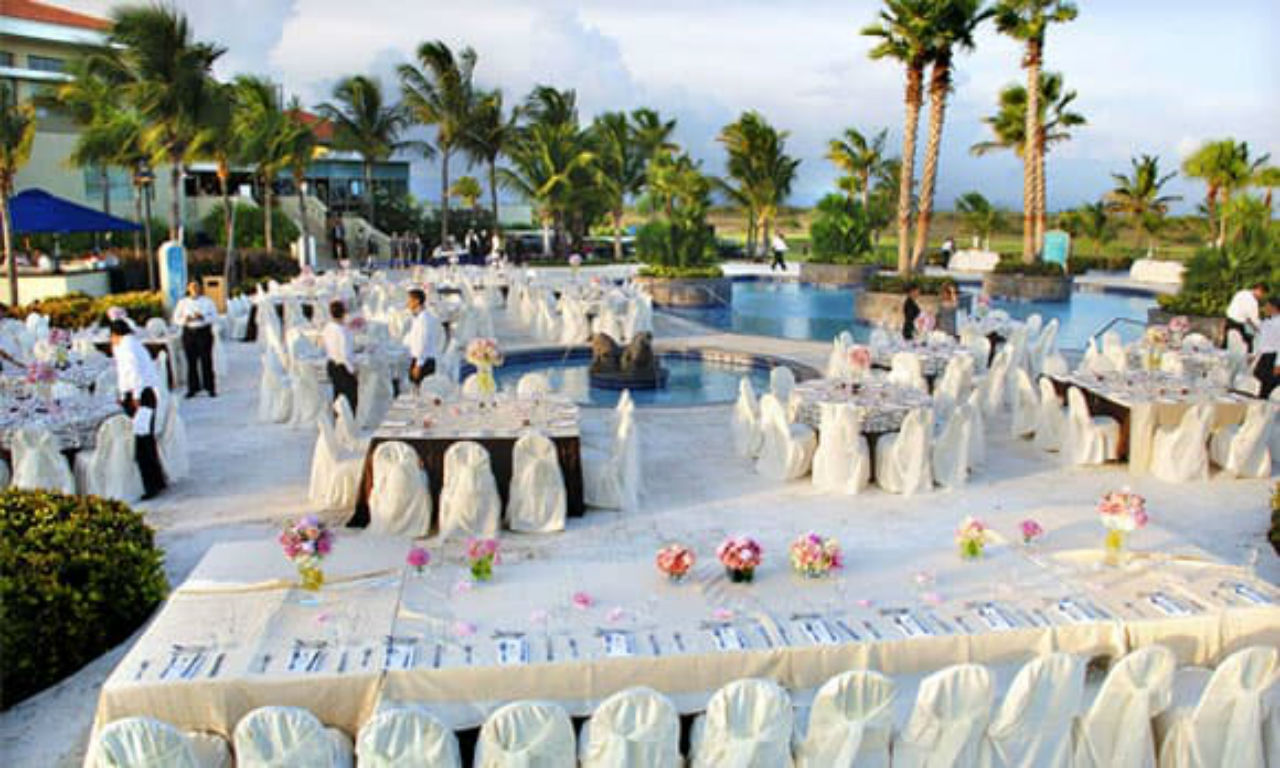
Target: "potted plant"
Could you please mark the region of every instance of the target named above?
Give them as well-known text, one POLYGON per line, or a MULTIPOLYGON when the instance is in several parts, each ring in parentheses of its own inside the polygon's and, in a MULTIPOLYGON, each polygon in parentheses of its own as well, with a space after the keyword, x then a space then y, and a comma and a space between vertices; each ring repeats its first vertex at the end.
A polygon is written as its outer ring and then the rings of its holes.
POLYGON ((839 194, 829 194, 818 203, 810 228, 813 255, 800 265, 800 276, 803 281, 828 284, 857 285, 864 283, 879 267, 873 260, 870 218, 860 202, 839 194))
POLYGON ((1072 280, 1059 264, 1039 261, 1027 263, 1013 257, 1002 257, 993 271, 983 276, 983 290, 985 294, 998 298, 1037 301, 1069 301, 1072 280))

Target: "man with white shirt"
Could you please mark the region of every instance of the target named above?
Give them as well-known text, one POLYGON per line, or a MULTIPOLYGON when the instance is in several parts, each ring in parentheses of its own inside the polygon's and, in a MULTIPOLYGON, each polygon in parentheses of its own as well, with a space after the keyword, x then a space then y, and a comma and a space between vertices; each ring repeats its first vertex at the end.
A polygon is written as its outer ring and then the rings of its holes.
POLYGON ((1260 396, 1265 399, 1270 397, 1271 393, 1280 383, 1280 369, 1277 365, 1280 352, 1280 297, 1272 296, 1267 301, 1265 310, 1267 317, 1260 325, 1259 331, 1254 340, 1254 350, 1258 356, 1254 369, 1254 375, 1261 383, 1260 396))
POLYGON ((1256 334, 1261 324, 1260 309, 1259 303, 1265 294, 1265 285, 1259 282, 1247 289, 1240 290, 1233 295, 1226 311, 1226 323, 1228 331, 1237 330, 1247 342, 1251 340, 1256 334))
POLYGON ((340 396, 346 398, 353 414, 357 411, 358 395, 358 381, 354 356, 354 341, 351 331, 345 324, 346 310, 345 304, 340 300, 333 300, 329 306, 331 319, 325 326, 322 336, 323 344, 327 359, 327 370, 333 389, 333 402, 340 396))
POLYGON ((110 327, 110 340, 117 376, 117 389, 122 409, 134 420, 135 454, 144 486, 143 500, 153 498, 165 488, 166 482, 155 435, 156 418, 161 382, 156 364, 142 343, 137 339, 130 324, 122 320, 112 320, 110 327))
POLYGON ((435 314, 426 308, 426 294, 421 288, 413 288, 408 293, 408 309, 414 315, 404 341, 410 355, 410 380, 416 388, 424 378, 435 373, 444 335, 443 325, 435 314))
POLYGON ((177 302, 172 321, 182 329, 182 342, 187 361, 188 381, 187 399, 196 396, 202 388, 208 391, 210 397, 216 397, 216 392, 213 365, 213 322, 217 317, 217 310, 212 300, 205 296, 199 283, 192 281, 187 284, 187 295, 177 302))

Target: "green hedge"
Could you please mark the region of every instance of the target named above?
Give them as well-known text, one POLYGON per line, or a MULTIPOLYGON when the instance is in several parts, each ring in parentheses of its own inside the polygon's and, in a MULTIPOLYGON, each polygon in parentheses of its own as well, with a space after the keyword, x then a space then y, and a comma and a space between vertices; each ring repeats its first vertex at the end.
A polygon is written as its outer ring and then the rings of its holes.
MULTIPOLYGON (((259 249, 236 249, 233 273, 233 293, 250 290, 260 282, 271 279, 284 283, 298 275, 300 271, 296 260, 287 253, 266 251, 259 249)), ((222 276, 224 267, 225 249, 218 247, 207 247, 188 251, 188 274, 193 278, 197 279, 207 276, 222 276)), ((145 290, 148 283, 148 272, 145 260, 121 255, 120 264, 116 269, 117 276, 113 281, 113 289, 118 291, 145 290)))
POLYGON ((1068 269, 1070 274, 1075 275, 1083 274, 1091 270, 1117 272, 1122 271, 1126 272, 1131 268, 1134 261, 1133 255, 1129 253, 1110 255, 1080 255, 1072 254, 1068 260, 1068 269))
POLYGON ((998 274, 1014 274, 1032 277, 1060 277, 1064 275, 1062 266, 1056 263, 1036 261, 1029 264, 1014 256, 1002 256, 993 271, 998 274))
POLYGON ((912 276, 907 278, 903 278, 897 275, 886 275, 878 274, 870 277, 866 282, 867 290, 872 292, 905 294, 910 287, 914 286, 920 289, 921 294, 928 295, 936 295, 940 293, 944 285, 955 282, 950 278, 940 277, 912 276))
POLYGON ((16 309, 15 316, 21 319, 34 311, 49 317, 51 326, 75 331, 99 323, 105 324, 107 310, 112 307, 122 307, 136 324, 142 324, 152 317, 166 317, 163 300, 159 292, 138 291, 97 297, 90 297, 81 293, 74 293, 55 298, 41 299, 16 309))
POLYGON ((637 272, 638 276, 668 279, 687 279, 718 278, 723 277, 723 270, 718 266, 697 266, 689 267, 654 265, 649 265, 642 268, 637 272))
POLYGON ((148 618, 169 589, 163 571, 163 557, 141 515, 120 502, 94 497, 9 489, 0 494, 0 649, 0 680, 0 708, 6 708, 69 675, 129 637, 148 618))

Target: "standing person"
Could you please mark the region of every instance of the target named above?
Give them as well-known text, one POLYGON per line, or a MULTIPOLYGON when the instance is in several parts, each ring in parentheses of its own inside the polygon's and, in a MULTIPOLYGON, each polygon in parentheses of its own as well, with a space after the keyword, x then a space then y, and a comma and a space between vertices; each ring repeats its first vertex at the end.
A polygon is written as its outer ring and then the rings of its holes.
POLYGON ((941 254, 944 268, 948 265, 955 251, 955 242, 953 238, 948 236, 944 241, 941 247, 941 254))
POLYGON ((1253 374, 1261 383, 1260 396, 1266 400, 1280 383, 1280 361, 1277 356, 1280 352, 1280 297, 1271 296, 1266 303, 1266 310, 1267 319, 1262 322, 1255 340, 1255 351, 1258 355, 1253 374))
POLYGON ((144 486, 144 500, 153 498, 165 489, 166 481, 155 434, 156 414, 161 385, 157 366, 143 345, 136 337, 129 323, 118 319, 110 323, 110 342, 117 375, 117 388, 123 410, 134 421, 135 454, 144 486))
POLYGON ((217 310, 212 300, 205 296, 199 283, 193 280, 187 284, 187 295, 178 302, 173 315, 173 323, 182 329, 182 343, 187 362, 188 382, 187 398, 195 397, 202 388, 212 397, 216 397, 216 391, 213 364, 213 322, 217 317, 217 310))
POLYGON ((413 317, 404 341, 410 355, 410 379, 416 389, 423 379, 435 373, 444 335, 443 325, 437 316, 426 307, 426 293, 420 288, 413 288, 408 293, 408 308, 413 317))
POLYGON ((901 334, 905 340, 912 340, 915 335, 915 323, 922 311, 918 301, 920 293, 919 285, 913 283, 909 285, 903 307, 903 323, 901 334))
POLYGON ((1258 282, 1249 288, 1238 291, 1233 295, 1226 311, 1226 322, 1227 330, 1238 330, 1246 342, 1250 342, 1258 331, 1261 324, 1259 304, 1266 292, 1264 283, 1258 282))
POLYGON ((771 265, 771 272, 776 268, 780 268, 784 273, 787 269, 785 258, 788 248, 787 242, 781 231, 778 231, 773 234, 771 245, 773 258, 771 265))
POLYGON ((358 381, 354 359, 354 341, 351 331, 345 324, 346 310, 345 304, 340 300, 333 300, 329 306, 330 319, 323 331, 322 338, 327 360, 326 368, 332 385, 334 402, 340 396, 346 398, 353 414, 356 412, 358 403, 358 381))
POLYGON ((345 229, 340 216, 333 219, 333 225, 330 231, 331 250, 336 260, 344 260, 348 258, 347 245, 345 237, 345 229))

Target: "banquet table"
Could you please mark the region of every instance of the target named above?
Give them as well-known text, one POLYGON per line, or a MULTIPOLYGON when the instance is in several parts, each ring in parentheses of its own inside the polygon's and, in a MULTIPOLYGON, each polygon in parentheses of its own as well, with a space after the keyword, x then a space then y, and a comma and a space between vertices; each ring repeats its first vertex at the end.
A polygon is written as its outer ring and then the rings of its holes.
POLYGON ((944 343, 907 340, 893 338, 888 344, 878 345, 871 348, 873 364, 879 369, 891 369, 893 355, 900 352, 908 352, 918 355, 921 361, 922 372, 931 387, 934 380, 941 375, 952 358, 962 355, 973 355, 971 350, 952 341, 944 343))
POLYGON ((1249 404, 1257 398, 1212 384, 1199 376, 1178 375, 1157 371, 1132 371, 1123 373, 1103 374, 1076 372, 1050 378, 1058 394, 1065 399, 1067 390, 1074 386, 1081 390, 1092 415, 1114 417, 1120 424, 1120 457, 1127 457, 1131 475, 1149 473, 1156 429, 1166 426, 1176 426, 1191 407, 1202 402, 1212 403, 1214 413, 1211 429, 1242 422, 1249 404))
POLYGON ((295 589, 296 576, 272 540, 215 544, 107 679, 98 703, 94 730, 121 717, 145 715, 179 726, 229 735, 245 712, 266 704, 304 706, 326 723, 352 734, 382 702, 417 701, 455 730, 478 726, 495 708, 511 700, 534 698, 559 703, 574 716, 586 716, 605 697, 625 687, 644 684, 669 695, 683 714, 700 711, 716 688, 751 675, 775 679, 801 700, 832 675, 849 669, 872 668, 890 675, 919 675, 962 661, 1008 667, 1053 650, 1109 658, 1155 642, 1168 646, 1183 664, 1211 665, 1248 644, 1280 644, 1280 591, 1243 569, 1214 561, 1188 545, 1161 552, 1136 552, 1120 567, 1105 566, 1101 550, 1059 542, 1052 548, 1014 546, 996 535, 979 561, 962 561, 950 546, 904 558, 896 548, 847 549, 846 570, 839 576, 808 580, 789 573, 783 556, 764 563, 752 585, 732 584, 708 557, 680 584, 661 577, 647 558, 517 560, 500 564, 491 583, 468 582, 458 552, 439 551, 423 575, 403 565, 409 541, 341 533, 325 565, 326 585, 316 593, 295 589))
MULTIPOLYGON (((1160 355, 1176 354, 1181 360, 1185 376, 1194 377, 1205 377, 1216 371, 1230 372, 1231 368, 1230 354, 1224 349, 1209 347, 1191 347, 1181 348, 1172 346, 1158 350, 1160 355)), ((1141 370, 1149 360, 1152 349, 1140 343, 1131 346, 1127 351, 1130 370, 1141 370)))
POLYGON ((368 500, 373 484, 373 455, 379 444, 389 441, 405 442, 417 452, 428 475, 434 510, 439 508, 439 499, 444 480, 444 457, 449 447, 459 441, 475 441, 488 451, 499 493, 505 506, 513 473, 513 452, 516 440, 530 429, 541 430, 554 443, 565 485, 568 516, 579 517, 585 513, 580 447, 579 409, 569 399, 557 396, 548 396, 538 399, 516 399, 502 392, 495 401, 483 406, 480 401, 468 398, 436 404, 410 395, 401 396, 394 401, 382 423, 371 437, 362 472, 354 515, 347 525, 364 528, 369 522, 368 500))
POLYGON ((51 431, 60 450, 69 455, 81 449, 94 447, 97 429, 104 420, 121 412, 119 405, 111 399, 87 395, 55 399, 36 396, 22 398, 6 396, 0 399, 0 451, 9 454, 14 431, 20 428, 46 429, 51 431))
POLYGON ((796 421, 818 429, 821 425, 821 406, 825 404, 849 404, 861 411, 863 417, 862 432, 868 436, 897 431, 909 410, 931 406, 932 402, 930 396, 916 389, 888 382, 883 376, 871 374, 862 381, 854 382, 828 378, 812 379, 796 385, 792 393, 796 403, 796 421))

